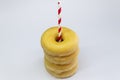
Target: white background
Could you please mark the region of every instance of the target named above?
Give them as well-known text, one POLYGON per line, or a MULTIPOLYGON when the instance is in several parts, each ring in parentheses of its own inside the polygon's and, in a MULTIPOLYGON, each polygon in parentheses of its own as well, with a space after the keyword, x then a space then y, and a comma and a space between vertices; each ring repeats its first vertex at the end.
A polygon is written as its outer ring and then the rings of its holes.
MULTIPOLYGON (((44 54, 40 45, 40 38, 43 32, 48 28, 52 26, 57 25, 57 1, 59 0, 0 0, 0 80, 58 80, 46 72, 45 67, 44 69, 43 58, 44 54)), ((62 12, 62 25, 70 28, 74 30, 78 35, 80 39, 80 49, 81 49, 79 57, 79 69, 75 75, 69 78, 65 79, 66 80, 120 80, 120 0, 61 0, 63 9, 62 12)))

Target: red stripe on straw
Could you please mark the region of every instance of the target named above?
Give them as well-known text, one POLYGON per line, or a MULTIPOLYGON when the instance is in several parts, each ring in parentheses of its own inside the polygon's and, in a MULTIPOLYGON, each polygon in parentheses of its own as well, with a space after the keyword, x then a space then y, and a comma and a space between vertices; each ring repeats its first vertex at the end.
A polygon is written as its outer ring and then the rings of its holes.
POLYGON ((61 6, 58 10, 58 16, 61 12, 61 8, 62 10, 61 6))
POLYGON ((60 2, 57 3, 60 4, 60 2))
POLYGON ((60 26, 61 20, 61 18, 58 19, 58 23, 60 26))
POLYGON ((62 27, 61 26, 58 30, 58 33, 61 31, 62 27))
POLYGON ((62 41, 62 35, 58 37, 57 40, 58 41, 62 41))

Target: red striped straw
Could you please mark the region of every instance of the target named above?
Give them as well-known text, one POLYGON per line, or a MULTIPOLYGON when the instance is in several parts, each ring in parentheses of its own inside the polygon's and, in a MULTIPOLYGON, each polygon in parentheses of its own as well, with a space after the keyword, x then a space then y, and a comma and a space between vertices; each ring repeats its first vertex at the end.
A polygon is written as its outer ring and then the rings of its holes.
POLYGON ((58 31, 58 36, 57 41, 61 42, 62 40, 62 32, 61 21, 62 21, 61 16, 61 11, 62 9, 60 1, 58 3, 58 28, 59 26, 58 31))

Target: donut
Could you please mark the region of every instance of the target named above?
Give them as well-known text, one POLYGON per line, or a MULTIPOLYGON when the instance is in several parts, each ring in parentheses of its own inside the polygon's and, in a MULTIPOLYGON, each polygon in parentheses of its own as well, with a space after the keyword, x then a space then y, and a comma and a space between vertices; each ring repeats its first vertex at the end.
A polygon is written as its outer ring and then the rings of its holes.
POLYGON ((64 41, 58 42, 56 40, 58 33, 57 31, 58 27, 56 26, 51 28, 50 28, 46 30, 43 34, 41 38, 41 44, 44 50, 44 51, 53 56, 66 56, 72 54, 73 52, 77 50, 78 46, 78 37, 75 32, 68 28, 64 27, 62 27, 62 40, 64 41))
POLYGON ((45 57, 48 61, 49 59, 49 62, 56 64, 68 64, 72 62, 78 57, 79 49, 73 53, 72 54, 67 56, 64 56, 60 57, 62 56, 58 57, 52 56, 48 54, 45 52, 43 53, 45 53, 45 57))
POLYGON ((69 64, 57 65, 59 64, 54 64, 50 62, 45 58, 44 62, 45 61, 46 68, 47 68, 52 71, 58 73, 60 73, 71 70, 71 69, 77 65, 78 61, 77 59, 76 59, 69 64))
MULTIPOLYGON (((74 68, 69 71, 64 72, 60 73, 59 74, 52 71, 47 68, 46 69, 48 72, 49 73, 57 78, 67 78, 75 74, 78 69, 78 65, 77 64, 74 68)), ((45 67, 46 67, 46 66, 45 65, 45 67)))

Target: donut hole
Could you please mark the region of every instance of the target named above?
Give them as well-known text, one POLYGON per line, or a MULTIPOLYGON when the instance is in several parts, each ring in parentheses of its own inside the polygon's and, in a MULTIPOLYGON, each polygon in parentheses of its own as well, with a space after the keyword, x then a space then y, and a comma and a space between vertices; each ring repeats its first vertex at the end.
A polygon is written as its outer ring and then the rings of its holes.
POLYGON ((63 42, 64 40, 61 35, 61 41, 59 41, 58 36, 56 36, 55 39, 56 42, 63 42))

